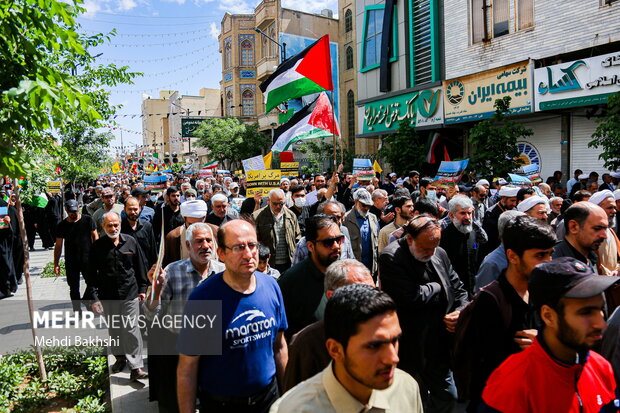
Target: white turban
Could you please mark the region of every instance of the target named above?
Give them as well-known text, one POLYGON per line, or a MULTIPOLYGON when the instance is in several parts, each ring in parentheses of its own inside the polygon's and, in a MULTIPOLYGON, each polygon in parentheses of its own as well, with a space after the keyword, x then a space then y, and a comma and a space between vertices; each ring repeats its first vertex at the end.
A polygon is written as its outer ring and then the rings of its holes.
POLYGON ((620 200, 620 189, 616 189, 618 190, 615 190, 613 194, 614 194, 615 201, 620 200))
POLYGON ((206 203, 202 200, 191 200, 185 202, 181 204, 180 209, 181 214, 184 218, 188 217, 193 218, 204 218, 207 214, 207 207, 206 203))
POLYGON ((548 205, 547 200, 539 196, 532 196, 528 198, 527 198, 517 205, 517 210, 522 212, 526 212, 533 208, 535 206, 539 204, 543 204, 548 205))
POLYGON ((490 186, 489 181, 485 179, 481 179, 475 184, 476 186, 481 185, 485 185, 490 186))
POLYGON ((587 174, 582 174, 578 176, 578 180, 587 180, 589 177, 589 175, 587 174))
POLYGON ((614 193, 609 190, 605 190, 594 193, 590 198, 588 201, 597 205, 600 205, 605 199, 610 198, 614 199, 615 198, 614 193))
POLYGON ((502 197, 516 197, 520 189, 519 187, 511 186, 503 186, 499 191, 499 196, 502 197))

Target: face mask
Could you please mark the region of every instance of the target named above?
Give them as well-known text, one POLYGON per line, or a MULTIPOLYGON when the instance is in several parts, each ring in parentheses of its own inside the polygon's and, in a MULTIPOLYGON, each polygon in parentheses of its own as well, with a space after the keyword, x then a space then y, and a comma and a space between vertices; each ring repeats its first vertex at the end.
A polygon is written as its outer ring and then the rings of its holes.
POLYGON ((306 198, 304 197, 294 198, 294 204, 297 208, 301 208, 305 206, 306 206, 306 198))
POLYGON ((428 192, 427 190, 426 198, 433 201, 436 201, 437 199, 436 191, 434 190, 429 190, 428 192))

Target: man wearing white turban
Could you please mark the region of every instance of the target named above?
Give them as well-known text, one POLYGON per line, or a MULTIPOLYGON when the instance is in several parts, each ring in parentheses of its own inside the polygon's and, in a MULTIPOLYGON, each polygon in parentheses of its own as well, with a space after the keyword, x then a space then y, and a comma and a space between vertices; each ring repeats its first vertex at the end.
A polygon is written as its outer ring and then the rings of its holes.
POLYGON ((605 190, 594 193, 591 197, 588 202, 598 205, 605 211, 609 221, 609 226, 607 229, 607 237, 605 241, 601 243, 597 251, 599 258, 599 270, 601 274, 608 275, 617 275, 619 269, 618 254, 620 250, 620 242, 616 233, 613 229, 613 224, 616 213, 616 203, 614 193, 609 190, 605 190))

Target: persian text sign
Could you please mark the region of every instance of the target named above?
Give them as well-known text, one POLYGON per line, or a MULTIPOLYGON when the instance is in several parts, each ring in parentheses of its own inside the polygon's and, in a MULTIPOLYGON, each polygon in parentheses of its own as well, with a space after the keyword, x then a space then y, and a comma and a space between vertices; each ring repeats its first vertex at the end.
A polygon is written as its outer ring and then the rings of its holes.
POLYGON ((280 167, 282 175, 282 176, 286 177, 291 176, 297 176, 299 172, 299 162, 281 162, 280 167))
POLYGON ((182 138, 189 138, 194 136, 193 134, 195 130, 206 118, 181 118, 182 138))
POLYGON ((606 102, 609 95, 620 91, 620 52, 613 53, 545 67, 534 70, 534 80, 536 99, 536 110, 539 111, 597 104, 606 102))
POLYGON ((444 114, 445 124, 474 121, 492 117, 495 112, 494 106, 495 100, 507 96, 511 96, 510 110, 512 114, 532 113, 532 95, 530 87, 530 63, 526 61, 496 69, 443 82, 444 88, 444 114))
POLYGON ((243 169, 244 169, 246 173, 250 171, 265 170, 265 166, 262 154, 254 157, 243 160, 242 161, 243 169))
POLYGON ((434 179, 435 185, 440 186, 452 186, 457 185, 461 178, 468 164, 469 159, 458 161, 442 161, 438 170, 437 174, 434 179))
POLYGON ((253 171, 246 171, 247 187, 246 196, 250 197, 254 196, 256 192, 260 192, 265 197, 271 189, 279 188, 280 186, 281 170, 269 169, 271 170, 253 171))
POLYGON ((443 107, 441 95, 443 91, 438 87, 432 89, 416 91, 368 103, 364 105, 364 116, 363 133, 372 133, 390 130, 397 129, 401 120, 408 120, 412 126, 421 127, 421 126, 438 125, 443 124, 443 107))

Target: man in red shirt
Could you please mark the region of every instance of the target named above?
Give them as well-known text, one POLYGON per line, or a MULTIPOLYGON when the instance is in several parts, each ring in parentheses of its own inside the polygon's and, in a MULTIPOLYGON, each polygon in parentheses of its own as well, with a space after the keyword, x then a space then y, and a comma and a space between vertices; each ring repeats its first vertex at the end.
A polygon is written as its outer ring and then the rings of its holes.
POLYGON ((595 275, 589 267, 574 258, 565 257, 537 265, 530 276, 528 289, 530 302, 534 307, 542 323, 537 337, 532 345, 525 350, 510 357, 493 372, 488 381, 482 396, 484 403, 479 411, 484 412, 522 413, 531 412, 593 413, 598 412, 618 412, 618 400, 614 400, 616 385, 611 365, 603 357, 591 350, 601 339, 606 325, 603 312, 605 305, 603 292, 618 281, 618 277, 595 275))

